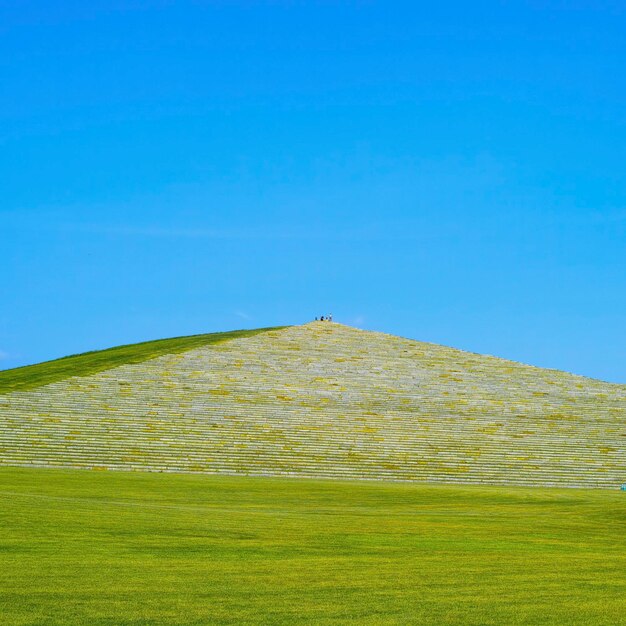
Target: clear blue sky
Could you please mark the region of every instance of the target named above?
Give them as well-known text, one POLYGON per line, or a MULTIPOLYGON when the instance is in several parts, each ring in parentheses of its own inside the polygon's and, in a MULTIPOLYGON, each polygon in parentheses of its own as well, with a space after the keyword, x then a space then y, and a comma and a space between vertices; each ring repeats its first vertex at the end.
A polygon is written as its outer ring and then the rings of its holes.
POLYGON ((304 322, 331 311, 336 321, 626 383, 626 14, 623 1, 492 2, 209 2, 0 0, 0 369, 92 349, 161 337, 240 328, 304 322))

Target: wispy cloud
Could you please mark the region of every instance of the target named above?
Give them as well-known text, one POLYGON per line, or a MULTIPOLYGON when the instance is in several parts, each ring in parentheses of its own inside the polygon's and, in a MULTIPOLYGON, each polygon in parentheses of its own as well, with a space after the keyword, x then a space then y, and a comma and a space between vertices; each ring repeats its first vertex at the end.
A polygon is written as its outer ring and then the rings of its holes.
MULTIPOLYGON (((62 225, 63 230, 107 235, 131 236, 178 239, 182 238, 195 239, 232 239, 239 238, 243 239, 268 236, 268 233, 240 230, 225 230, 204 228, 180 227, 143 226, 95 224, 75 223, 62 225)), ((279 235, 278 233, 270 233, 275 237, 279 235)))
POLYGON ((2 350, 0 350, 0 361, 9 359, 10 357, 9 353, 6 352, 2 350))
POLYGON ((127 237, 158 238, 162 239, 249 240, 286 241, 290 240, 311 241, 366 241, 388 239, 426 240, 434 236, 418 229, 411 223, 400 225, 393 223, 386 223, 334 225, 332 229, 324 227, 277 225, 269 227, 265 226, 239 229, 219 229, 200 227, 193 227, 110 224, 70 222, 58 225, 56 229, 64 232, 127 237))
POLYGON ((251 320, 252 318, 250 315, 245 312, 240 310, 233 311, 235 312, 233 313, 238 317, 245 320, 251 320))

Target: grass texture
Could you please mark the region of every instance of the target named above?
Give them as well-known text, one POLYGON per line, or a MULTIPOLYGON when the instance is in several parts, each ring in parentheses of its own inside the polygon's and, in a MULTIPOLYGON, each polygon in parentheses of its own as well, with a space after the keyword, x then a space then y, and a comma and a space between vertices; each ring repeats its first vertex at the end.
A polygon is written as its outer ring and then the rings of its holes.
POLYGON ((259 624, 448 624, 617 625, 626 623, 626 494, 605 491, 426 485, 165 474, 0 468, 0 623, 15 626, 28 625, 259 624))
POLYGON ((167 354, 175 354, 237 338, 250 337, 274 328, 262 328, 251 330, 240 330, 163 339, 121 346, 69 356, 37 364, 0 371, 0 394, 31 389, 66 379, 75 376, 87 376, 126 364, 137 364, 167 354))

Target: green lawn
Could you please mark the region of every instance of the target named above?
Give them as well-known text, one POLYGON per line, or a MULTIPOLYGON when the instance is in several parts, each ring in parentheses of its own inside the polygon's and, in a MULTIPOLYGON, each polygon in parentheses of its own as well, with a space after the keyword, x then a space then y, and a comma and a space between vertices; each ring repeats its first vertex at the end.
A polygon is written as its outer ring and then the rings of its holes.
POLYGON ((358 624, 626 624, 626 493, 605 491, 442 486, 380 483, 354 483, 185 475, 2 468, 0 472, 0 623, 16 626, 22 624, 358 624))
POLYGON ((284 327, 275 327, 249 330, 240 330, 163 339, 121 346, 69 356, 33 365, 0 371, 0 394, 21 390, 26 390, 65 379, 72 376, 86 376, 122 365, 140 363, 149 359, 167 354, 178 353, 236 338, 247 337, 271 330, 277 330, 284 327))

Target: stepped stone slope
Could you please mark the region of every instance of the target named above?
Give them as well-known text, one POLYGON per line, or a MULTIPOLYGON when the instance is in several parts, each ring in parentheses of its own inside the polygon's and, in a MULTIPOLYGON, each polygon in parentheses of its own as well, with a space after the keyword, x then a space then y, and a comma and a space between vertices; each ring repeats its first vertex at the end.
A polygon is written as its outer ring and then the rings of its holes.
POLYGON ((0 464, 18 465, 363 479, 377 479, 615 488, 626 480, 626 387, 439 346, 325 322, 315 322, 156 358, 139 364, 126 365, 84 377, 75 377, 28 391, 16 391, 0 397, 0 464))

